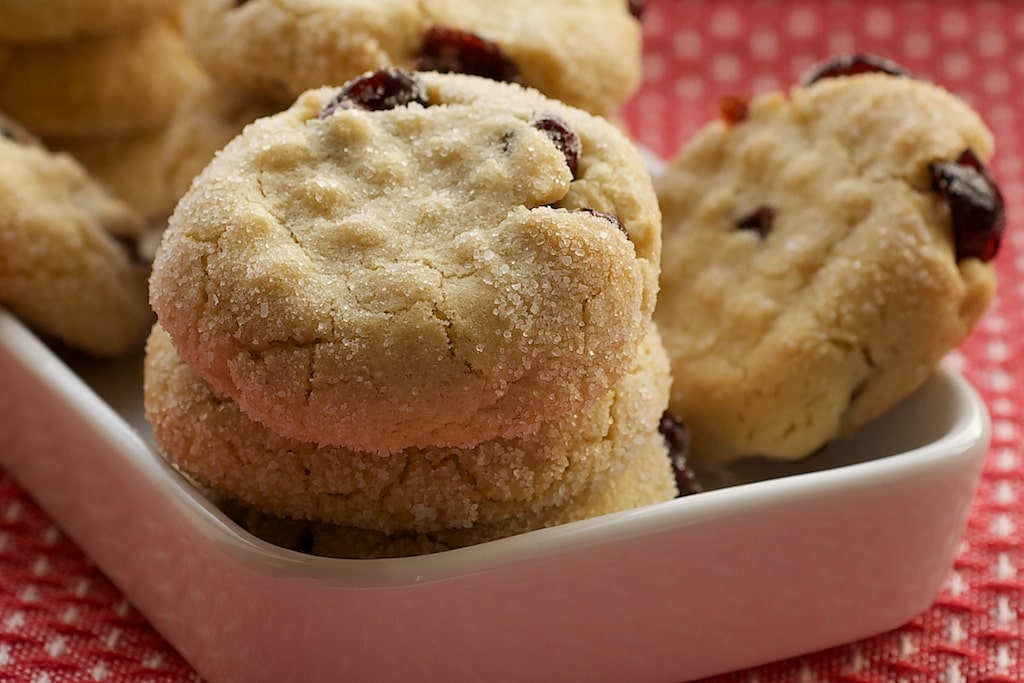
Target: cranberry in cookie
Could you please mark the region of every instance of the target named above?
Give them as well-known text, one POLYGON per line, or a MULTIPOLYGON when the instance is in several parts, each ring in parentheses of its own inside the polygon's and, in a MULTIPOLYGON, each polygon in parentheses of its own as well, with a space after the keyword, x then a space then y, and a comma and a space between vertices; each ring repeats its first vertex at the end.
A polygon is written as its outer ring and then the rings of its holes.
POLYGON ((980 117, 965 103, 939 86, 911 78, 885 61, 876 69, 870 60, 850 59, 824 66, 792 92, 768 94, 745 103, 740 116, 729 116, 706 125, 673 159, 657 187, 664 215, 663 281, 656 313, 672 361, 674 380, 670 405, 691 431, 694 459, 719 462, 752 455, 789 459, 805 457, 830 440, 858 429, 919 387, 944 355, 965 340, 995 293, 995 273, 991 263, 1005 224, 1001 197, 987 166, 994 140, 980 117))

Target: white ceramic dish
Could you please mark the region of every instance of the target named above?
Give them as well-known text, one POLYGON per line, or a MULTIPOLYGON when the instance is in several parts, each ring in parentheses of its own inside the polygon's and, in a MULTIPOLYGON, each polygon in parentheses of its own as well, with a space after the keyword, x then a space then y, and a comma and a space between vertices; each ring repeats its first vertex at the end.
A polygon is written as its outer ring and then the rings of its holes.
POLYGON ((139 362, 76 365, 75 372, 13 318, 0 310, 0 461, 210 683, 275 681, 584 681, 679 682, 829 647, 897 627, 932 604, 955 557, 989 440, 989 416, 974 390, 956 372, 941 368, 922 390, 858 435, 799 465, 750 462, 719 474, 716 485, 737 484, 675 501, 426 557, 366 561, 317 558, 274 547, 240 530, 151 451, 142 414, 139 362))

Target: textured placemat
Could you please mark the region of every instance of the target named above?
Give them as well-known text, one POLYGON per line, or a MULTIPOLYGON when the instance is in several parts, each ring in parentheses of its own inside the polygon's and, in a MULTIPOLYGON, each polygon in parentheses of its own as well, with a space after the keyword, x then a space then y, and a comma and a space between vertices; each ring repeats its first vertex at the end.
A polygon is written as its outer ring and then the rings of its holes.
MULTIPOLYGON (((1020 443, 1024 422, 1024 314, 1024 235, 1015 219, 1024 209, 1024 174, 1019 131, 1024 130, 1024 2, 805 2, 651 0, 645 16, 647 46, 645 87, 625 113, 639 143, 667 157, 714 114, 717 99, 724 94, 750 94, 788 87, 809 65, 830 54, 852 50, 882 53, 964 97, 980 111, 996 134, 999 149, 994 165, 1010 212, 1010 232, 997 263, 1001 278, 1000 294, 973 337, 951 359, 981 392, 992 412, 994 437, 962 548, 940 598, 932 608, 897 631, 831 650, 712 679, 716 681, 849 681, 925 681, 993 683, 1024 680, 1020 614, 1024 580, 1024 457, 1020 443)), ((68 681, 191 681, 199 678, 15 483, 0 475, 0 680, 38 683, 68 681)))

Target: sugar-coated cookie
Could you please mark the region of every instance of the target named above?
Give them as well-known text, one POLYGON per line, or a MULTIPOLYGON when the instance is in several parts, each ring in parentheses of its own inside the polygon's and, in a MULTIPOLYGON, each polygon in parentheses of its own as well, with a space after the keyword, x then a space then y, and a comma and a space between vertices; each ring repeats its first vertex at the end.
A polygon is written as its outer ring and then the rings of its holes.
POLYGON ((573 413, 607 392, 629 368, 655 305, 660 251, 660 215, 648 172, 634 146, 610 123, 521 87, 472 76, 385 70, 360 77, 342 89, 324 88, 306 93, 288 110, 252 123, 205 168, 175 209, 154 262, 150 301, 185 361, 219 392, 236 401, 245 413, 290 438, 371 451, 394 451, 413 446, 465 446, 531 432, 542 422, 573 413))
POLYGON ((182 362, 166 333, 156 325, 147 344, 145 368, 145 403, 147 417, 168 460, 196 481, 263 512, 280 516, 322 521, 385 532, 409 530, 425 532, 487 524, 516 517, 535 517, 617 474, 642 453, 658 449, 666 469, 670 468, 664 438, 657 429, 668 398, 668 362, 656 330, 651 330, 629 372, 611 390, 575 414, 550 421, 528 436, 486 442, 471 449, 423 448, 382 455, 316 445, 282 437, 246 417, 234 403, 217 395, 182 362))
POLYGON ((140 349, 152 319, 146 297, 146 270, 132 252, 134 239, 139 235, 141 218, 109 193, 69 156, 49 152, 9 121, 0 117, 0 302, 30 325, 68 345, 98 356, 113 356, 140 349))
POLYGON ((966 104, 940 87, 904 76, 870 73, 822 78, 784 94, 770 94, 722 108, 725 115, 699 132, 671 163, 656 185, 664 214, 663 282, 656 315, 672 360, 674 379, 671 406, 691 430, 694 459, 727 460, 752 454, 790 459, 806 456, 830 440, 859 428, 920 386, 944 355, 964 340, 994 295, 995 277, 991 263, 1004 220, 1000 195, 984 164, 993 152, 993 139, 981 119, 966 104), (971 206, 971 193, 990 207, 971 206))
POLYGON ((216 80, 246 91, 288 101, 309 88, 340 84, 363 72, 387 66, 470 73, 519 82, 572 105, 600 114, 612 113, 635 91, 640 79, 641 29, 626 0, 517 0, 487 3, 459 0, 192 0, 186 7, 185 32, 196 55, 216 80))
POLYGON ((179 29, 169 20, 161 20, 123 33, 65 42, 13 47, 7 64, 0 69, 0 108, 41 137, 62 137, 129 134, 158 130, 169 120, 179 98, 202 73, 187 49, 179 29))
POLYGON ((362 559, 423 555, 473 545, 532 531, 671 500, 676 497, 677 491, 663 441, 651 439, 650 447, 641 449, 621 473, 599 481, 563 503, 497 522, 458 529, 446 529, 431 533, 400 532, 388 534, 356 528, 277 518, 231 502, 226 507, 232 516, 252 534, 283 547, 328 557, 362 559))
POLYGON ((39 43, 71 40, 81 37, 113 33, 138 27, 145 23, 171 14, 179 9, 182 0, 3 0, 0 4, 0 43, 16 44, 27 43, 39 43))

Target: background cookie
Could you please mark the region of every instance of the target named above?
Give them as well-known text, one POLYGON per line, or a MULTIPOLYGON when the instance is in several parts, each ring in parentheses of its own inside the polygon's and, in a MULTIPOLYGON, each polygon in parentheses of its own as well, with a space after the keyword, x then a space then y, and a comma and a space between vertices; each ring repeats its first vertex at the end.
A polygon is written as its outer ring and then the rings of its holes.
POLYGON ((600 114, 612 113, 637 89, 640 75, 640 25, 624 0, 565 0, 555 3, 533 0, 481 4, 466 0, 340 0, 286 0, 282 2, 219 0, 191 0, 186 9, 186 34, 196 56, 218 82, 286 102, 309 88, 339 84, 363 72, 386 66, 470 73, 519 82, 572 105, 600 114))
POLYGON ((287 103, 307 89, 329 85, 338 85, 363 72, 394 64, 394 55, 413 54, 424 29, 419 0, 285 0, 280 2, 221 0, 187 0, 184 17, 185 35, 193 54, 216 81, 234 88, 287 103))
POLYGON ((366 450, 391 451, 417 445, 469 445, 528 432, 544 421, 572 413, 608 390, 628 367, 654 307, 660 249, 659 213, 646 167, 630 141, 605 121, 513 85, 460 75, 420 74, 430 107, 415 103, 381 111, 334 107, 338 91, 327 87, 306 94, 288 111, 254 122, 208 165, 173 213, 154 264, 150 300, 182 356, 197 373, 254 418, 293 438, 366 450), (579 152, 565 150, 570 136, 579 140, 579 152))
POLYGON ((194 178, 209 162, 217 151, 222 148, 248 124, 258 118, 279 112, 287 106, 245 94, 236 89, 204 77, 192 86, 182 97, 166 130, 162 162, 168 190, 175 201, 185 194, 194 178))
POLYGON ((100 356, 117 355, 139 348, 152 321, 146 298, 145 269, 132 253, 132 241, 138 234, 141 220, 130 208, 113 198, 68 155, 56 154, 2 132, 14 129, 0 120, 0 301, 27 323, 75 348, 100 356))
POLYGON ((936 86, 903 77, 871 74, 822 80, 812 86, 754 99, 741 117, 711 123, 682 150, 658 184, 666 231, 662 289, 656 314, 672 360, 674 379, 671 406, 692 431, 694 458, 725 460, 749 454, 791 458, 804 457, 832 438, 850 432, 887 409, 922 383, 943 355, 964 339, 994 294, 994 271, 976 257, 957 258, 949 203, 934 188, 934 162, 953 162, 968 148, 988 160, 993 140, 979 117, 962 102, 936 86))
POLYGON ((0 72, 0 108, 41 137, 64 137, 140 133, 159 129, 168 121, 180 96, 202 74, 185 47, 179 29, 169 20, 161 20, 128 32, 61 43, 20 46, 12 49, 7 65, 0 72))
POLYGON ((166 174, 165 149, 168 130, 159 129, 155 131, 129 135, 50 139, 46 141, 52 149, 64 151, 72 155, 97 179, 108 187, 116 196, 124 201, 146 218, 153 220, 164 220, 173 208, 176 198, 172 192, 166 174))
POLYGON ((35 43, 68 40, 91 35, 107 34, 139 26, 158 17, 169 15, 180 7, 180 0, 5 0, 0 5, 0 43, 35 43))
POLYGON ((156 325, 148 341, 145 370, 145 406, 154 434, 170 461, 201 484, 266 513, 388 532, 407 530, 425 532, 487 524, 516 517, 549 518, 547 510, 620 473, 645 451, 658 450, 664 469, 670 468, 664 441, 657 424, 667 402, 669 379, 667 361, 657 333, 651 330, 633 367, 611 392, 588 405, 580 413, 543 424, 533 435, 484 443, 473 449, 427 448, 380 455, 315 445, 281 437, 245 416, 233 403, 218 396, 182 362, 165 332, 156 325))

